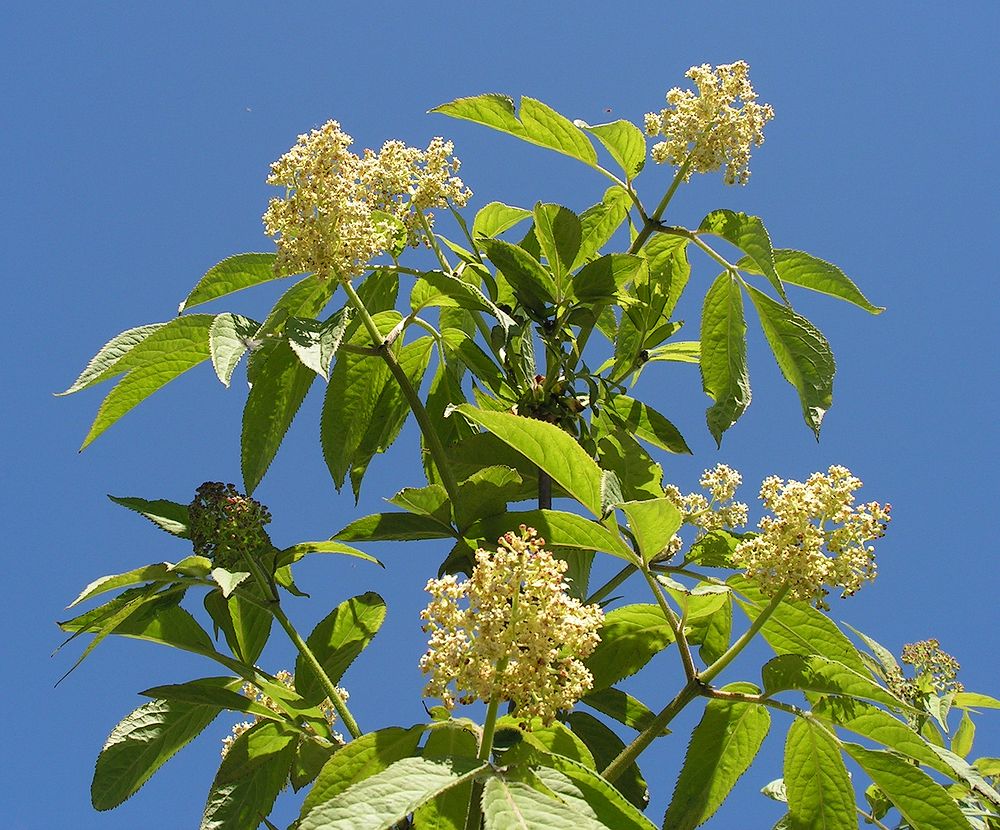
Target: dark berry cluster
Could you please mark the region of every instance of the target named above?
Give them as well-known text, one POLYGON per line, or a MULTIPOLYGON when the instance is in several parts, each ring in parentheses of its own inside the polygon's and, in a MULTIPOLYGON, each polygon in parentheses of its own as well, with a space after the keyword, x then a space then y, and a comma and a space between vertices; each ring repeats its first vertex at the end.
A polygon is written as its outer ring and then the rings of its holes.
POLYGON ((271 521, 271 515, 268 509, 259 502, 239 492, 233 484, 224 484, 220 482, 205 482, 197 489, 195 497, 189 507, 190 534, 195 553, 210 558, 216 566, 230 570, 239 570, 243 556, 256 556, 261 549, 269 544, 269 538, 263 527, 271 521))

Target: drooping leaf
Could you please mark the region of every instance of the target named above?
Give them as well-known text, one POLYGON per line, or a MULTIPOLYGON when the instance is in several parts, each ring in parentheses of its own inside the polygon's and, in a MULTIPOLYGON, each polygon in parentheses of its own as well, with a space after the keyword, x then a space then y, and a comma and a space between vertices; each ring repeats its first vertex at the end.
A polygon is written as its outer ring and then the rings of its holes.
POLYGON ((769 236, 761 219, 744 213, 722 209, 713 211, 704 218, 699 228, 700 232, 709 233, 719 236, 742 250, 752 261, 756 267, 769 281, 781 298, 787 303, 787 299, 782 283, 775 266, 774 255, 769 236))
POLYGON ((290 348, 304 365, 328 381, 331 361, 338 350, 353 316, 353 308, 346 307, 325 321, 321 322, 313 318, 290 317, 285 324, 285 330, 290 348))
POLYGON ((221 711, 222 707, 162 700, 153 700, 136 709, 119 723, 108 738, 98 758, 91 787, 92 804, 96 810, 109 810, 119 805, 140 789, 165 762, 206 728, 221 711))
POLYGON ((822 419, 832 403, 832 385, 836 367, 831 348, 822 333, 805 318, 747 284, 746 289, 757 311, 763 330, 783 376, 795 387, 799 395, 805 421, 818 437, 822 419))
MULTIPOLYGON (((625 747, 624 742, 608 727, 599 720, 586 712, 574 711, 567 716, 567 720, 574 733, 580 737, 593 755, 597 769, 605 769, 625 747)), ((614 781, 614 788, 632 804, 640 810, 645 809, 649 799, 648 788, 637 765, 633 763, 614 781)), ((611 828, 619 825, 605 821, 611 828)), ((587 799, 589 804, 594 805, 594 799, 587 799)))
POLYGON ((544 313, 545 307, 556 301, 557 287, 552 276, 539 261, 523 248, 499 239, 482 238, 478 241, 486 255, 510 284, 518 301, 537 314, 544 313))
POLYGON ((964 709, 974 708, 1000 709, 1000 700, 991 696, 979 693, 962 691, 956 693, 953 699, 953 706, 964 709))
POLYGON ((797 690, 840 695, 881 703, 892 708, 910 710, 908 706, 888 691, 864 675, 858 673, 844 665, 820 655, 785 654, 774 658, 762 667, 762 676, 765 693, 769 696, 788 690, 797 690))
POLYGON ((298 733, 290 728, 274 721, 258 722, 233 742, 225 756, 211 787, 199 830, 234 830, 238 828, 256 828, 269 815, 278 794, 287 782, 298 739, 298 733))
POLYGON ((304 814, 299 824, 299 830, 387 830, 426 802, 448 791, 475 779, 490 767, 485 762, 463 758, 436 759, 409 757, 396 761, 387 768, 359 782, 330 800, 319 804, 304 814))
MULTIPOLYGON (((663 492, 662 477, 662 468, 632 436, 631 431, 624 428, 616 427, 606 431, 602 430, 597 441, 598 460, 602 468, 608 473, 613 473, 619 486, 617 502, 625 500, 640 500, 661 497, 663 492)), ((606 499, 601 506, 606 508, 609 503, 606 499)))
POLYGON ((627 180, 632 180, 642 169, 645 163, 646 151, 646 138, 639 128, 628 120, 621 119, 604 124, 590 125, 578 120, 574 124, 597 137, 623 171, 627 180))
MULTIPOLYGON (((702 718, 692 735, 681 772, 662 826, 677 830, 692 830, 711 817, 729 794, 734 785, 750 766, 769 730, 770 718, 766 707, 751 703, 709 700, 702 718)), ((737 683, 726 686, 724 690, 753 693, 757 691, 751 684, 737 683)))
POLYGON ((125 375, 103 400, 81 447, 81 451, 125 414, 159 389, 209 357, 208 335, 213 319, 212 315, 196 314, 174 319, 151 332, 118 359, 111 370, 114 375, 123 370, 125 375))
MULTIPOLYGON (((790 249, 775 249, 773 252, 776 271, 783 282, 795 285, 849 302, 873 314, 879 314, 885 311, 884 307, 875 306, 867 299, 856 285, 837 266, 804 252, 790 249)), ((741 269, 753 273, 758 273, 759 269, 753 261, 745 257, 738 264, 741 269)))
POLYGON ((701 345, 699 341, 679 341, 666 344, 649 350, 647 362, 675 362, 693 364, 699 364, 701 360, 701 345))
POLYGON ((189 518, 188 513, 188 506, 167 500, 150 500, 134 497, 118 497, 109 495, 108 498, 113 502, 142 515, 154 524, 172 535, 185 539, 189 538, 188 527, 189 518))
POLYGON ((163 327, 167 323, 155 323, 129 329, 114 337, 99 350, 71 386, 56 395, 63 396, 75 393, 122 372, 126 368, 118 366, 124 357, 152 334, 163 327))
POLYGON ((600 494, 601 471, 595 462, 572 437, 555 425, 507 413, 489 412, 462 403, 455 411, 486 429, 544 471, 567 492, 599 518, 602 513, 600 494))
MULTIPOLYGON (((338 683, 346 670, 373 638, 384 620, 386 611, 385 603, 377 593, 369 592, 344 601, 315 627, 306 642, 333 684, 338 683)), ((327 697, 318 677, 301 653, 296 660, 295 675, 295 690, 307 701, 317 703, 327 697)))
POLYGON ((327 761, 342 747, 338 744, 316 736, 302 736, 297 745, 289 779, 294 791, 297 792, 315 780, 318 774, 327 761))
POLYGON ((307 555, 316 553, 323 554, 339 554, 361 559, 381 566, 382 564, 378 559, 357 549, 341 543, 329 540, 301 542, 278 551, 275 561, 276 568, 281 568, 295 563, 307 555))
POLYGON ((791 725, 786 739, 784 759, 784 780, 789 808, 789 830, 857 830, 858 826, 854 790, 842 758, 839 743, 827 730, 807 718, 796 718, 791 725))
POLYGON ((200 280, 188 296, 178 307, 179 314, 195 306, 261 283, 280 278, 289 274, 276 273, 274 267, 276 257, 275 253, 244 253, 228 257, 211 268, 200 280))
MULTIPOLYGON (((227 597, 224 592, 212 592, 206 595, 204 603, 214 621, 222 630, 231 650, 237 658, 250 665, 254 665, 262 652, 270 634, 273 617, 267 609, 238 594, 232 594, 227 597)), ((250 581, 242 589, 260 601, 266 600, 256 582, 250 581)))
POLYGON ((681 526, 682 520, 681 513, 670 499, 663 497, 641 501, 631 501, 623 503, 620 507, 627 517, 630 527, 638 545, 641 556, 647 563, 661 553, 681 526))
POLYGON ((899 811, 912 830, 969 830, 970 826, 957 804, 940 785, 924 772, 906 760, 888 752, 870 750, 854 743, 844 743, 844 749, 874 782, 899 811))
POLYGON ((728 272, 723 272, 713 283, 704 300, 701 325, 701 371, 704 391, 714 402, 706 413, 709 430, 720 446, 723 433, 739 419, 750 404, 751 395, 746 358, 746 326, 740 289, 728 272))
POLYGON ((232 375, 242 356, 248 349, 260 327, 259 323, 241 315, 227 312, 216 316, 209 331, 209 345, 212 364, 217 376, 224 386, 229 387, 232 375))
POLYGON ((647 404, 625 395, 617 395, 607 401, 606 408, 618 416, 638 438, 668 452, 691 455, 691 451, 676 427, 662 415, 647 404))
POLYGON ((282 342, 275 345, 263 362, 257 367, 256 376, 244 407, 241 438, 241 464, 246 492, 250 496, 263 478, 316 376, 312 369, 304 365, 288 343, 282 342))
POLYGON ((425 726, 419 725, 406 729, 399 727, 390 727, 368 733, 351 741, 336 753, 322 768, 312 788, 303 802, 300 817, 304 817, 313 808, 331 800, 345 791, 352 785, 388 768, 392 763, 415 754, 425 726))
POLYGON ((183 683, 158 686, 143 690, 140 694, 160 701, 179 702, 212 706, 233 711, 250 713, 264 719, 274 720, 280 716, 261 704, 254 701, 237 691, 244 683, 243 679, 234 677, 209 677, 183 683))
MULTIPOLYGON (((179 581, 183 575, 175 571, 172 563, 154 563, 119 574, 104 576, 88 584, 67 607, 71 608, 84 601, 93 597, 119 588, 148 583, 169 583, 179 581)), ((205 559, 209 570, 211 566, 209 560, 205 559)))
POLYGON ((726 596, 723 604, 709 616, 694 623, 696 629, 693 635, 689 634, 689 641, 699 643, 699 655, 706 665, 710 665, 722 656, 730 645, 732 630, 732 605, 731 596, 726 596))
POLYGON ((674 634, 660 607, 650 604, 638 604, 619 607, 607 613, 600 633, 601 641, 585 663, 594 677, 593 689, 598 690, 612 686, 620 680, 636 673, 658 653, 674 642, 674 634))
POLYGON ((495 237, 532 215, 531 211, 497 202, 490 202, 478 211, 473 221, 472 233, 473 237, 483 236, 488 237, 495 237))

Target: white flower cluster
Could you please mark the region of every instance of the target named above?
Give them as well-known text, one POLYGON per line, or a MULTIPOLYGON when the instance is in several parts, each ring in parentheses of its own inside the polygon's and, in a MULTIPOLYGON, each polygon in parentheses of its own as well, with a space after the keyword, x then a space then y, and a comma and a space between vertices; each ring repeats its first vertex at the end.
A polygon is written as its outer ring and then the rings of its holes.
POLYGON ((533 529, 521 526, 520 534, 506 533, 495 552, 478 549, 472 577, 460 583, 454 575, 428 581, 427 590, 433 598, 421 615, 424 631, 430 634, 428 649, 420 661, 420 669, 429 676, 424 695, 441 699, 446 707, 478 700, 511 701, 517 715, 527 722, 536 717, 549 724, 560 709, 568 709, 590 689, 594 678, 579 658, 586 658, 597 645, 604 614, 597 605, 584 605, 566 594, 565 563, 544 549, 544 542, 533 529))
MULTIPOLYGON (((240 692, 250 700, 260 704, 277 714, 284 716, 284 711, 267 695, 260 688, 250 683, 245 683, 240 692)), ((226 756, 237 739, 263 718, 254 714, 254 721, 240 723, 233 726, 231 734, 223 739, 222 756, 226 756)), ((329 699, 325 699, 319 707, 331 729, 333 739, 340 744, 344 744, 344 736, 332 729, 337 717, 335 709, 329 699)), ((288 671, 282 670, 275 673, 275 679, 288 688, 294 690, 294 676, 288 671)), ((348 700, 349 694, 345 689, 337 687, 338 692, 344 701, 348 700)))
MULTIPOLYGON (((697 493, 682 494, 679 488, 672 484, 664 486, 664 495, 680 510, 684 522, 699 528, 699 536, 715 530, 740 528, 747 523, 748 509, 746 503, 734 501, 736 491, 743 481, 740 473, 728 466, 720 463, 710 470, 704 470, 699 482, 708 495, 697 493)), ((679 551, 682 545, 680 537, 675 535, 667 549, 660 558, 668 558, 679 551)))
POLYGON ((759 496, 773 515, 760 519, 758 536, 742 541, 735 549, 732 559, 771 596, 786 585, 789 599, 808 601, 825 610, 826 585, 842 589, 842 598, 855 593, 864 582, 873 580, 876 574, 873 547, 867 543, 883 536, 890 518, 890 506, 874 502, 854 506, 854 491, 863 485, 846 467, 830 466, 826 474, 814 473, 804 483, 792 480, 786 482, 774 476, 764 479, 759 496))
POLYGON ((645 131, 652 136, 663 136, 665 140, 652 146, 651 157, 658 163, 666 162, 679 167, 689 161, 687 179, 693 172, 712 172, 725 166, 724 180, 728 184, 746 184, 750 176, 749 163, 751 146, 763 144, 763 126, 775 116, 771 105, 757 103, 755 93, 749 79, 749 66, 744 60, 712 68, 707 64, 690 68, 685 75, 696 83, 698 93, 674 87, 667 94, 668 107, 658 112, 645 115, 645 131))
POLYGON ((414 246, 427 241, 423 221, 430 227, 434 220, 428 209, 446 206, 449 201, 463 207, 472 195, 456 175, 461 162, 452 156, 453 143, 435 137, 424 151, 396 141, 386 142, 379 153, 367 149, 361 157, 348 150, 354 140, 331 120, 318 129, 299 136, 297 144, 271 166, 268 184, 286 188, 284 198, 272 198, 263 219, 268 235, 277 237, 278 254, 275 268, 282 273, 314 272, 323 277, 334 275, 349 279, 363 273, 372 259, 393 248, 397 234, 405 233, 407 243, 414 246))

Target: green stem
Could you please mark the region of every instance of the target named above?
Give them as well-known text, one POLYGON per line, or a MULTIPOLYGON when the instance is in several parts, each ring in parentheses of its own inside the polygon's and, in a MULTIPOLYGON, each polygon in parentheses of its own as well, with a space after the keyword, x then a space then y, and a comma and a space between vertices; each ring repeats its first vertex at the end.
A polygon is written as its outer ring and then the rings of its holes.
POLYGON ((686 679, 690 682, 698 679, 698 673, 694 663, 690 648, 685 636, 683 622, 672 609, 667 601, 659 584, 646 565, 641 570, 655 597, 660 608, 673 631, 680 655, 686 679))
POLYGON ((429 451, 441 478, 441 482, 453 504, 457 501, 458 483, 449 464, 444 447, 417 392, 413 386, 394 353, 386 346, 382 335, 364 304, 348 280, 342 281, 351 304, 359 315, 373 342, 397 381, 413 412, 429 451))
POLYGON ((767 621, 786 595, 790 586, 786 584, 782 586, 745 632, 711 665, 701 673, 701 679, 706 683, 710 682, 736 658, 759 631, 767 621))
MULTIPOLYGON (((495 734, 500 702, 499 695, 494 692, 489 701, 477 758, 481 761, 488 762, 490 758, 495 734)), ((481 814, 479 808, 482 795, 482 782, 477 781, 473 784, 466 816, 465 830, 478 830, 481 824, 481 814)), ((502 658, 497 664, 496 670, 499 677, 504 672, 507 666, 507 658, 502 658)))
POLYGON ((637 569, 636 565, 628 564, 603 585, 595 591, 585 600, 585 604, 595 604, 599 602, 630 577, 637 569))
POLYGON ((443 253, 436 238, 431 229, 426 217, 422 211, 418 211, 420 222, 429 244, 434 252, 443 270, 447 273, 452 273, 452 268, 443 253))
POLYGON ((629 249, 627 253, 634 254, 640 250, 660 223, 661 218, 679 186, 684 180, 692 162, 693 152, 677 171, 668 189, 652 214, 646 218, 644 223, 629 249))
POLYGON ((314 672, 331 703, 347 729, 353 738, 359 737, 363 734, 353 716, 347 707, 341 693, 331 680, 321 664, 280 606, 280 601, 272 580, 266 574, 257 560, 251 555, 245 555, 243 559, 266 597, 271 597, 269 611, 285 631, 296 648, 314 672))
POLYGON ((858 813, 869 823, 874 825, 881 830, 889 830, 889 828, 872 814, 865 811, 861 808, 856 806, 858 813))
POLYGON ((600 774, 612 784, 636 759, 652 742, 687 704, 700 694, 701 685, 696 678, 688 681, 680 691, 634 740, 620 752, 600 774))

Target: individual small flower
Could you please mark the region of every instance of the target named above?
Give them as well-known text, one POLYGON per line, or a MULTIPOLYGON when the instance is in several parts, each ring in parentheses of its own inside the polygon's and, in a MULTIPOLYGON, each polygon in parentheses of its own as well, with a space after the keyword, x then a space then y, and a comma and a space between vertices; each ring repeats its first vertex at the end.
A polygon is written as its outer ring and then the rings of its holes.
POLYGON ((668 107, 657 113, 647 113, 644 123, 646 132, 652 136, 663 136, 665 140, 654 145, 650 154, 657 163, 666 162, 678 167, 688 162, 686 180, 695 172, 712 172, 725 166, 724 181, 728 184, 746 184, 750 176, 749 163, 751 146, 763 144, 763 126, 775 116, 771 105, 757 103, 757 98, 749 79, 749 66, 744 60, 712 68, 708 63, 690 68, 685 75, 696 83, 698 93, 674 87, 667 94, 668 107))
MULTIPOLYGON (((275 701, 262 690, 254 684, 247 682, 241 687, 241 693, 248 699, 265 707, 276 714, 285 717, 285 712, 275 701)), ((257 723, 265 719, 261 716, 255 715, 253 721, 236 724, 232 729, 232 734, 223 739, 222 757, 225 757, 237 739, 257 723)), ((333 706, 328 698, 318 705, 331 730, 331 734, 335 743, 344 744, 344 739, 343 735, 333 730, 337 715, 333 706)), ((274 675, 275 680, 294 692, 294 677, 289 671, 281 670, 274 675)), ((349 696, 345 689, 337 687, 338 692, 343 700, 347 700, 349 696)))
POLYGON ((513 702, 516 714, 527 722, 536 717, 549 724, 559 710, 571 708, 593 685, 593 676, 580 660, 590 654, 598 643, 603 614, 597 605, 585 605, 567 595, 566 564, 548 552, 534 530, 521 525, 520 534, 507 533, 494 552, 478 549, 472 577, 462 582, 452 575, 428 581, 427 590, 433 598, 421 615, 424 631, 430 634, 428 649, 420 661, 420 668, 429 678, 424 695, 441 699, 445 706, 494 699, 513 702))
POLYGON ((224 484, 220 482, 205 482, 197 489, 195 498, 189 506, 189 532, 195 553, 210 558, 216 566, 229 570, 239 570, 244 555, 256 556, 263 547, 270 545, 270 540, 263 526, 271 522, 271 515, 267 508, 257 501, 240 493, 233 484, 224 484))
POLYGON ((792 480, 786 482, 772 475, 761 484, 760 498, 773 515, 760 519, 758 536, 740 542, 733 554, 734 563, 745 568, 749 577, 757 581, 763 591, 771 596, 787 585, 789 599, 813 602, 816 607, 826 609, 827 586, 841 588, 842 598, 855 593, 864 582, 873 580, 876 574, 873 547, 868 543, 883 536, 890 519, 890 506, 874 502, 854 506, 854 493, 862 484, 846 467, 830 466, 826 474, 814 473, 804 483, 792 480))
POLYGON ((364 272, 373 258, 394 249, 397 232, 404 231, 408 245, 427 241, 422 215, 430 228, 434 217, 426 213, 430 208, 446 206, 449 201, 463 207, 472 195, 455 174, 461 163, 451 155, 453 144, 435 137, 425 152, 396 141, 386 142, 379 153, 366 149, 361 157, 348 150, 354 140, 333 120, 299 138, 297 144, 271 166, 268 184, 286 188, 284 198, 272 198, 263 218, 267 234, 277 237, 276 271, 280 273, 315 272, 323 277, 334 275, 349 279, 364 272))
POLYGON ((708 496, 698 493, 683 494, 675 485, 667 485, 664 489, 665 496, 675 505, 682 515, 684 522, 698 528, 701 535, 715 530, 740 528, 747 523, 748 509, 746 503, 734 501, 736 491, 742 482, 741 474, 724 464, 719 464, 710 470, 705 470, 700 479, 700 485, 708 492, 708 496))

